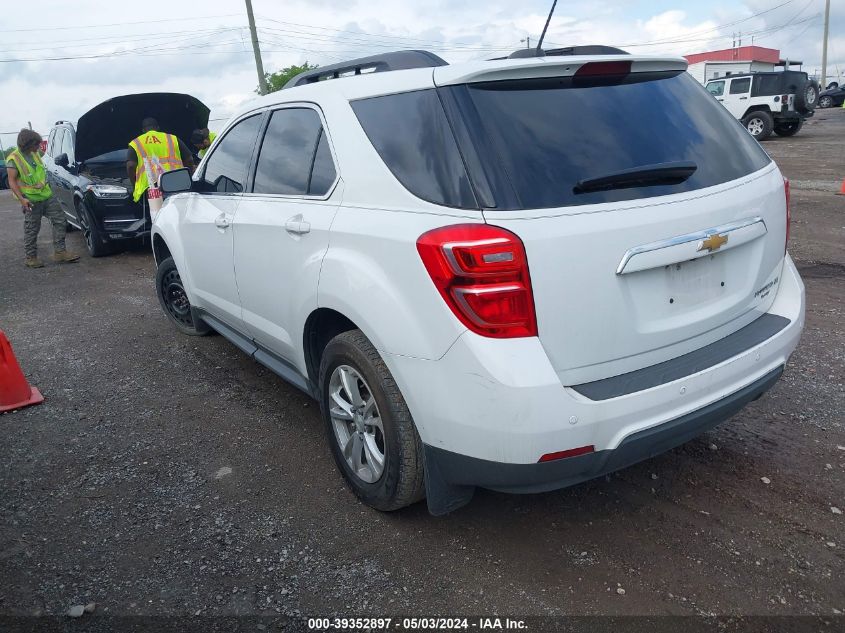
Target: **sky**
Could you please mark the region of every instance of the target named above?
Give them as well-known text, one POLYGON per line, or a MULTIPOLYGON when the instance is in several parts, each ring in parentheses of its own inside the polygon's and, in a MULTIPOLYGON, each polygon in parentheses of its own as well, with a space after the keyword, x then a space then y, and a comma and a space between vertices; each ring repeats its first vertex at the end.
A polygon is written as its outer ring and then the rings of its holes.
MULTIPOLYGON (((29 123, 45 136, 56 119, 74 121, 100 102, 121 94, 169 91, 193 94, 211 108, 211 129, 219 129, 233 112, 256 95, 257 77, 243 0, 205 0, 201 2, 146 0, 142 3, 104 2, 100 0, 41 0, 35 13, 27 2, 4 3, 0 27, 0 142, 8 148, 19 129, 29 123), (140 11, 150 20, 137 20, 140 11)), ((431 50, 451 63, 502 56, 539 38, 552 0, 402 0, 253 0, 264 67, 269 72, 304 62, 327 64, 385 51, 412 48, 431 50)), ((592 0, 580 2, 561 0, 549 27, 544 47, 589 44, 614 45, 633 53, 680 55, 731 47, 741 34, 741 43, 781 49, 781 56, 804 61, 804 69, 812 74, 821 71, 824 0, 592 0)), ((828 81, 845 73, 845 0, 831 0, 828 81)))

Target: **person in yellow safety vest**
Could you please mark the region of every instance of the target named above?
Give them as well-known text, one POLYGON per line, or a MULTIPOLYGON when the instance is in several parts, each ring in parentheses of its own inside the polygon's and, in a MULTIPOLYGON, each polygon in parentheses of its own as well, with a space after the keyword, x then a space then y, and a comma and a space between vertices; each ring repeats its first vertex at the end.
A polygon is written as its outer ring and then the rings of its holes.
POLYGON ((40 231, 42 217, 46 216, 52 224, 54 255, 54 260, 60 263, 71 263, 79 260, 79 256, 66 251, 65 242, 67 223, 63 210, 54 196, 46 178, 46 171, 38 152, 41 142, 41 135, 31 129, 22 129, 17 138, 17 148, 6 157, 6 165, 10 189, 20 202, 24 218, 24 236, 25 266, 32 268, 40 268, 45 265, 37 258, 37 238, 40 231))
POLYGON ((127 154, 127 172, 134 201, 138 203, 151 184, 157 184, 158 180, 162 173, 183 167, 187 167, 192 173, 194 166, 193 160, 189 150, 182 141, 172 134, 159 131, 160 127, 156 119, 147 117, 142 122, 142 134, 130 142, 127 154), (154 183, 149 183, 149 174, 154 178, 154 183))
POLYGON ((190 140, 192 146, 197 150, 197 154, 199 158, 202 158, 205 154, 210 146, 216 138, 216 133, 210 132, 208 128, 195 129, 190 140))

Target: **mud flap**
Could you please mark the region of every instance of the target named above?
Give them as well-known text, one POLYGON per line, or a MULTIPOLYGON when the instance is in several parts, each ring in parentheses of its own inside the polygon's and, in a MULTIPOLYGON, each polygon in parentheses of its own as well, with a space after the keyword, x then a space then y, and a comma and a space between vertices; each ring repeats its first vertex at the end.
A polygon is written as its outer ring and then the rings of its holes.
POLYGON ((440 516, 450 513, 468 504, 473 497, 476 486, 456 485, 447 481, 434 452, 426 445, 424 450, 425 460, 425 482, 427 506, 431 515, 440 516))

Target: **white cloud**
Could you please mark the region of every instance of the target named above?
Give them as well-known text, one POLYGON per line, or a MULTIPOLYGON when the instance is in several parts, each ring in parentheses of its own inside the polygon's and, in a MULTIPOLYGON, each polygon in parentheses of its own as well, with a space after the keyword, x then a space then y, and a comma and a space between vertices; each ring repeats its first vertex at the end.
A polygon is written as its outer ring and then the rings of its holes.
MULTIPOLYGON (((257 81, 242 4, 221 0, 207 0, 200 5, 184 6, 162 0, 147 0, 143 9, 152 20, 130 23, 131 17, 119 3, 104 4, 98 0, 76 0, 72 5, 56 0, 46 0, 39 5, 37 21, 32 19, 30 6, 16 2, 5 8, 0 39, 0 59, 95 54, 107 55, 96 60, 0 63, 0 94, 4 94, 4 106, 0 113, 0 132, 15 131, 29 120, 43 133, 59 118, 74 120, 96 104, 118 94, 153 91, 171 91, 192 93, 212 108, 212 118, 227 117, 253 95, 257 81), (78 28, 86 15, 89 22, 119 25, 110 27, 78 28), (119 54, 143 46, 148 56, 119 54), (170 48, 192 46, 165 56, 170 48)), ((432 49, 450 62, 503 55, 520 46, 526 35, 535 43, 546 19, 548 0, 529 0, 516 4, 508 0, 438 0, 419 2, 324 0, 289 0, 282 6, 267 0, 254 0, 265 67, 269 71, 304 61, 323 64, 400 47, 432 49)), ((711 10, 681 2, 668 10, 649 9, 649 2, 633 3, 621 0, 594 0, 589 3, 560 3, 545 40, 551 45, 598 44, 620 45, 635 53, 681 54, 731 46, 731 32, 744 31, 743 44, 750 44, 750 32, 756 32, 754 44, 779 48, 792 59, 801 58, 810 72, 821 64, 819 1, 792 0, 788 5, 755 18, 747 18, 779 4, 781 0, 749 0, 711 10)), ((845 34, 845 0, 832 0, 830 66, 845 71, 845 34)))

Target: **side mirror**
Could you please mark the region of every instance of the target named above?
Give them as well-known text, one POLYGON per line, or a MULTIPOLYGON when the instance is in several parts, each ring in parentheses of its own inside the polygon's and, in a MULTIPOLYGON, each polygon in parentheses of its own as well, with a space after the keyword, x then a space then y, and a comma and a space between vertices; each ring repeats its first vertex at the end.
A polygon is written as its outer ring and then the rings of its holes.
POLYGON ((178 193, 191 191, 193 183, 189 170, 185 167, 166 172, 161 175, 159 181, 159 187, 164 195, 169 195, 178 193))
POLYGON ((55 157, 54 162, 57 165, 61 167, 67 168, 69 164, 69 160, 66 153, 63 153, 55 157))

